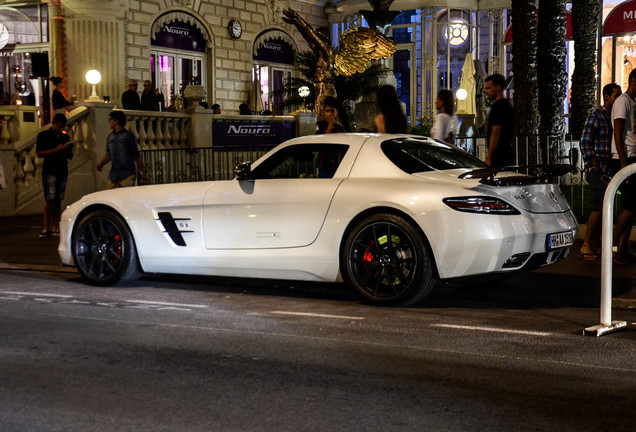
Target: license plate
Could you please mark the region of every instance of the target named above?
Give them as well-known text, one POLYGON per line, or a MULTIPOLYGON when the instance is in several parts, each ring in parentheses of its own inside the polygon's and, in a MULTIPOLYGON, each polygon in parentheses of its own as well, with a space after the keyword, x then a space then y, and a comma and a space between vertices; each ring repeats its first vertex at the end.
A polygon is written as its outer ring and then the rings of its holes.
POLYGON ((552 250, 572 246, 574 243, 573 233, 570 231, 566 231, 568 232, 563 232, 559 233, 549 234, 547 240, 547 249, 552 250))

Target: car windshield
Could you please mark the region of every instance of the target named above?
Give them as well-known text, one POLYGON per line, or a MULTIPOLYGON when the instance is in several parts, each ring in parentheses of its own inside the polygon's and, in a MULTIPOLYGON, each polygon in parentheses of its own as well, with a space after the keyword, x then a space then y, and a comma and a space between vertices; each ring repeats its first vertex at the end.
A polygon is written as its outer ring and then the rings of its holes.
POLYGON ((409 174, 420 172, 445 170, 463 168, 486 168, 486 164, 457 146, 442 142, 428 139, 406 138, 398 138, 385 141, 381 144, 382 150, 389 160, 402 170, 409 174))

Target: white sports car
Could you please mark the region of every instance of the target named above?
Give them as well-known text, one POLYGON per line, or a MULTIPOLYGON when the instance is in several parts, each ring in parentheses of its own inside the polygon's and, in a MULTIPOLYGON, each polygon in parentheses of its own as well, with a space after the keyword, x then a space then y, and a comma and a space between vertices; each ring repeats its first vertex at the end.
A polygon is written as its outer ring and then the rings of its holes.
MULTIPOLYGON (((343 280, 374 304, 410 304, 425 298, 437 281, 453 281, 488 276, 502 276, 547 265, 565 257, 576 235, 577 222, 558 186, 545 178, 488 168, 484 163, 453 145, 415 136, 376 134, 334 134, 299 137, 281 144, 252 164, 247 162, 237 166, 236 179, 135 187, 91 193, 67 208, 63 215, 59 250, 63 263, 76 266, 84 279, 92 285, 108 285, 134 279, 144 273, 170 273, 334 282, 343 280)), ((547 175, 563 175, 563 166, 548 166, 547 175)))

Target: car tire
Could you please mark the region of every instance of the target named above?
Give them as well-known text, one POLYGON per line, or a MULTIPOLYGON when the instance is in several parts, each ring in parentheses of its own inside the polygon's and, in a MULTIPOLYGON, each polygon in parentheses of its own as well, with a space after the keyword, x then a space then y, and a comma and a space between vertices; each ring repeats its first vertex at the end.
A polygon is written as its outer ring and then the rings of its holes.
POLYGON ((79 272, 85 281, 92 285, 105 286, 128 282, 138 279, 141 275, 135 243, 131 233, 127 225, 120 216, 109 210, 98 210, 85 215, 79 222, 74 230, 72 237, 72 250, 74 261, 79 272))
POLYGON ((342 250, 341 263, 343 276, 346 282, 357 290, 368 302, 378 305, 397 305, 404 306, 419 302, 429 294, 436 282, 430 255, 423 235, 409 222, 402 217, 391 214, 378 214, 366 218, 360 222, 349 232, 342 250))

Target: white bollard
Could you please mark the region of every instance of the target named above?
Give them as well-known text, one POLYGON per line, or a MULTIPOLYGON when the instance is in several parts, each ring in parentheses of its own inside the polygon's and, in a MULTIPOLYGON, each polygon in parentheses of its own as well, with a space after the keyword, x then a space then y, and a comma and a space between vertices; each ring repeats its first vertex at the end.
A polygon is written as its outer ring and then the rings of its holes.
POLYGON ((612 309, 612 252, 613 230, 613 213, 614 199, 616 192, 621 184, 630 176, 636 173, 636 164, 630 164, 616 173, 608 185, 605 193, 602 214, 602 240, 601 285, 600 320, 600 324, 595 326, 586 328, 583 335, 600 336, 626 327, 627 323, 624 321, 611 321, 612 309))

